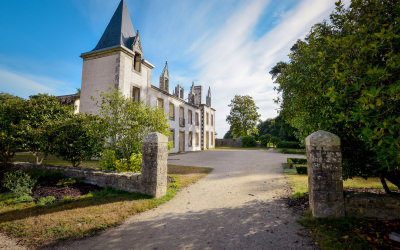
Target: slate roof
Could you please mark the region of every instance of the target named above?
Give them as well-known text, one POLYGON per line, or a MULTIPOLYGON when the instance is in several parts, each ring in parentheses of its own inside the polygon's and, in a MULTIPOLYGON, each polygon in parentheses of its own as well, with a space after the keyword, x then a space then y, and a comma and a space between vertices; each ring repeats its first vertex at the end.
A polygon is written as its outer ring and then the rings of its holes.
POLYGON ((130 49, 132 48, 132 44, 134 41, 135 36, 135 32, 128 10, 126 5, 125 0, 121 0, 121 1, 111 19, 100 40, 97 45, 92 51, 103 49, 115 46, 122 45, 130 49))

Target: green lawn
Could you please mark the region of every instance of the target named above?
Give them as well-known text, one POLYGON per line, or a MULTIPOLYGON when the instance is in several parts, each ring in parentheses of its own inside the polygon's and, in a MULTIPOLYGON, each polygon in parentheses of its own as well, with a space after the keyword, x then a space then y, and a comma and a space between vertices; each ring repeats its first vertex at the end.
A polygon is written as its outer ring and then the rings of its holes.
MULTIPOLYGON (((321 249, 391 249, 391 242, 388 238, 389 233, 400 229, 400 220, 391 221, 362 218, 353 218, 349 217, 339 218, 317 219, 313 217, 309 209, 299 221, 300 224, 307 228, 321 249)), ((289 169, 287 168, 283 170, 293 192, 291 198, 298 198, 304 196, 308 191, 308 175, 298 175, 295 169, 289 169)), ((379 178, 370 178, 366 180, 359 177, 354 177, 343 182, 343 187, 362 188, 374 188, 383 189, 379 178)), ((399 190, 396 186, 388 183, 390 190, 399 190)))
MULTIPOLYGON (((43 162, 43 164, 54 165, 64 166, 68 166, 72 167, 72 166, 71 162, 60 159, 55 156, 51 155, 50 154, 43 162)), ((29 153, 24 153, 17 153, 16 154, 12 159, 13 162, 26 162, 35 163, 35 158, 29 153)), ((86 168, 100 169, 99 162, 95 160, 86 160, 88 161, 83 161, 79 167, 86 168)))
MULTIPOLYGON (((295 168, 291 169, 286 168, 284 171, 285 175, 287 178, 291 188, 293 191, 293 197, 299 197, 305 195, 308 191, 308 175, 298 175, 295 168)), ((342 183, 344 187, 359 188, 366 188, 383 189, 382 185, 379 178, 370 178, 366 179, 359 177, 354 177, 354 178, 346 180, 342 183)), ((399 190, 396 186, 390 183, 387 184, 391 190, 399 190)))

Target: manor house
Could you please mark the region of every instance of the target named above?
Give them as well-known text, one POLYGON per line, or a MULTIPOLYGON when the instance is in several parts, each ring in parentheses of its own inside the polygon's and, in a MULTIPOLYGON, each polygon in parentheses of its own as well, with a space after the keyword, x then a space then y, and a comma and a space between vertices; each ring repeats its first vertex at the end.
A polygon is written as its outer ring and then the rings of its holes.
POLYGON ((135 32, 125 1, 122 0, 116 10, 98 43, 92 51, 80 54, 83 59, 81 90, 80 96, 71 96, 82 113, 98 113, 98 109, 92 98, 98 99, 101 92, 107 92, 112 87, 118 88, 123 94, 134 102, 143 101, 147 104, 161 108, 169 118, 172 134, 170 138, 174 143, 174 147, 170 152, 194 151, 215 148, 215 110, 211 106, 211 91, 209 87, 205 103, 202 102, 202 86, 192 85, 185 100, 184 88, 178 84, 170 94, 170 80, 167 61, 159 80, 159 87, 151 85, 151 71, 155 66, 145 59, 138 30, 135 32))

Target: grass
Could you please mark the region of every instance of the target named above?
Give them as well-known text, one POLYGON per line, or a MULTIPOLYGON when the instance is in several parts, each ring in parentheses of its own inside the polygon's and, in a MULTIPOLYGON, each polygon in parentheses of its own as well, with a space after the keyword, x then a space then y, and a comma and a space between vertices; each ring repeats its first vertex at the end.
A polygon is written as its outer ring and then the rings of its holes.
MULTIPOLYGON (((304 195, 308 192, 308 175, 301 175, 297 174, 296 169, 291 169, 287 168, 283 170, 287 178, 290 186, 293 191, 292 197, 300 197, 304 195)), ((354 177, 354 178, 346 180, 342 183, 344 187, 355 188, 364 188, 383 189, 382 185, 379 178, 370 178, 366 179, 359 177, 354 177)), ((390 183, 387 184, 391 190, 399 190, 396 186, 390 183)))
POLYGON ((94 235, 98 232, 121 224, 128 216, 154 208, 174 197, 176 192, 208 174, 212 170, 208 168, 168 165, 168 175, 173 178, 176 182, 168 184, 167 195, 161 198, 152 198, 146 195, 115 190, 107 188, 96 192, 92 192, 84 196, 75 199, 71 197, 66 197, 63 201, 44 206, 41 206, 33 202, 16 204, 12 203, 16 199, 11 193, 0 193, 0 232, 4 233, 15 238, 29 248, 38 248, 46 246, 50 246, 60 241, 72 239, 77 239, 94 235))
MULTIPOLYGON (((316 241, 321 249, 391 249, 393 243, 388 238, 389 233, 400 230, 400 220, 392 221, 350 217, 318 219, 313 217, 309 209, 298 222, 303 226, 308 229, 312 236, 316 241)), ((308 175, 298 175, 295 169, 286 168, 283 170, 293 192, 291 198, 293 199, 303 197, 308 191, 308 175)), ((370 178, 366 180, 359 177, 347 180, 343 182, 343 187, 360 188, 374 188, 383 189, 379 178, 370 178)), ((390 190, 399 190, 396 186, 388 183, 390 190)))
MULTIPOLYGON (((67 166, 72 167, 72 163, 58 158, 55 156, 51 155, 47 157, 46 158, 42 164, 54 165, 61 166, 67 166)), ((32 154, 25 152, 16 153, 14 157, 12 159, 13 162, 23 162, 36 163, 35 159, 32 155, 32 154)), ((85 160, 87 161, 82 161, 82 163, 78 166, 84 168, 100 169, 99 162, 96 160, 85 160)))

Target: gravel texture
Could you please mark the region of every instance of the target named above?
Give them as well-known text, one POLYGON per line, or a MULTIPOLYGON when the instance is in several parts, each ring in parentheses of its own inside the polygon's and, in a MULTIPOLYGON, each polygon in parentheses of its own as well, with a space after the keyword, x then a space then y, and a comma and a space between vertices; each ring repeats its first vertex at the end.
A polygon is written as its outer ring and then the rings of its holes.
POLYGON ((157 208, 131 217, 120 226, 102 233, 97 236, 73 242, 65 242, 57 247, 61 249, 314 249, 315 245, 310 238, 306 237, 307 233, 296 221, 299 215, 288 209, 282 197, 289 195, 288 185, 284 176, 282 166, 290 156, 267 151, 227 150, 217 150, 169 156, 169 162, 175 165, 185 165, 211 167, 215 169, 209 175, 178 193, 175 198, 157 208))

